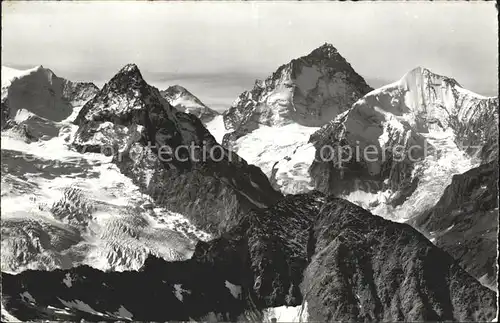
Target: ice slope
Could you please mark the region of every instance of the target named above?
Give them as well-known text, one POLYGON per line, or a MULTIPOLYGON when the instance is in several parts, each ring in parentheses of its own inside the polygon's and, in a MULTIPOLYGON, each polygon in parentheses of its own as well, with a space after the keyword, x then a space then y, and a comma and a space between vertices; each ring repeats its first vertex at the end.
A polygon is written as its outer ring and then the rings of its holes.
POLYGON ((68 148, 76 127, 67 120, 57 123, 61 134, 48 140, 28 143, 2 132, 2 248, 1 265, 2 271, 17 272, 26 269, 42 269, 67 268, 80 264, 86 264, 104 270, 116 270, 139 269, 150 252, 169 260, 190 258, 196 239, 208 239, 208 235, 195 229, 183 216, 155 206, 148 196, 143 195, 130 179, 123 175, 108 156, 91 153, 82 154, 68 148))
POLYGON ((228 132, 225 128, 224 125, 223 116, 221 115, 217 115, 211 120, 205 123, 205 125, 207 129, 214 137, 218 143, 222 143, 224 135, 228 132))
POLYGON ((254 164, 262 169, 263 172, 268 176, 275 187, 280 189, 284 194, 292 194, 302 192, 306 192, 313 189, 308 169, 314 159, 315 151, 314 146, 308 142, 310 135, 319 129, 318 127, 306 127, 295 123, 291 123, 280 127, 275 127, 263 126, 244 136, 238 139, 231 148, 250 163, 254 164))
POLYGON ((360 102, 364 104, 381 108, 408 122, 417 131, 423 133, 429 133, 445 131, 451 128, 455 136, 455 141, 458 147, 467 151, 472 157, 487 161, 491 161, 498 149, 498 145, 496 141, 498 134, 498 126, 496 120, 498 116, 498 97, 486 97, 465 89, 454 79, 434 73, 428 69, 421 67, 417 67, 406 74, 399 81, 368 93, 360 102))
POLYGON ((443 132, 424 134, 424 138, 433 146, 438 148, 429 154, 424 160, 416 163, 413 175, 419 179, 418 184, 414 192, 400 205, 394 206, 389 202, 399 193, 390 189, 373 193, 368 192, 361 190, 357 190, 341 196, 344 198, 369 210, 375 214, 394 221, 403 222, 407 221, 427 210, 435 205, 439 200, 447 186, 451 183, 453 175, 462 173, 474 167, 475 163, 471 159, 465 152, 458 149, 454 141, 455 137, 449 129, 447 132, 443 132))
POLYGON ((81 105, 82 102, 87 100, 98 91, 96 86, 90 83, 77 83, 71 82, 57 76, 49 69, 47 69, 40 65, 32 69, 20 71, 6 67, 2 67, 2 102, 8 99, 8 105, 7 118, 14 118, 25 111, 46 119, 56 121, 61 121, 67 118, 71 114, 73 105, 81 105))

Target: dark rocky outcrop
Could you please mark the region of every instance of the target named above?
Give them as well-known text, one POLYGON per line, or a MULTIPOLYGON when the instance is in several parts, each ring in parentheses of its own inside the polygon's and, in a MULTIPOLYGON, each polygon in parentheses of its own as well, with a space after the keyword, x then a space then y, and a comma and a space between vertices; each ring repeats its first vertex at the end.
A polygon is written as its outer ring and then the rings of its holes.
POLYGON ((302 273, 307 265, 306 247, 309 234, 308 230, 322 203, 324 197, 319 192, 305 195, 288 196, 269 209, 252 211, 240 220, 239 224, 221 237, 207 243, 199 241, 192 259, 181 262, 168 262, 150 255, 139 272, 104 272, 85 266, 65 270, 45 271, 26 271, 17 275, 2 273, 3 303, 11 314, 21 319, 59 319, 74 320, 83 318, 87 320, 115 320, 121 318, 119 308, 123 307, 132 314, 130 318, 135 321, 187 320, 191 318, 201 320, 211 315, 221 321, 235 320, 244 316, 254 321, 260 318, 260 310, 272 306, 301 304, 302 300, 299 285, 302 280, 302 273), (66 307, 69 314, 60 314, 66 307))
POLYGON ((433 208, 413 219, 410 223, 421 231, 439 247, 452 255, 465 270, 489 287, 496 289, 497 283, 497 250, 498 228, 498 182, 499 174, 497 161, 478 166, 462 174, 453 176, 452 181, 437 204, 433 208))
POLYGON ((309 248, 311 261, 304 275, 302 286, 302 292, 308 304, 309 321, 486 321, 490 321, 496 316, 496 295, 466 273, 450 255, 436 247, 423 236, 408 225, 387 221, 345 200, 330 198, 323 207, 315 222, 309 248))
POLYGON ((254 321, 262 319, 261 310, 268 307, 306 303, 310 321, 396 321, 449 320, 472 321, 491 321, 496 313, 495 294, 464 271, 450 255, 436 247, 410 226, 384 220, 345 200, 324 197, 319 191, 307 194, 287 196, 271 208, 250 212, 232 229, 217 239, 198 243, 192 259, 180 262, 167 262, 151 256, 139 272, 103 272, 84 266, 66 270, 44 271, 26 271, 17 275, 2 274, 3 304, 9 313, 21 319, 64 319, 156 321, 197 319, 202 320, 209 318, 222 321, 249 319, 254 321))
POLYGON ((78 150, 98 152, 113 155, 115 162, 124 174, 132 178, 142 190, 168 209, 185 215, 196 225, 215 234, 219 234, 237 223, 242 213, 252 208, 261 208, 269 206, 280 198, 281 194, 274 190, 260 169, 247 163, 236 154, 219 145, 196 116, 178 111, 165 100, 158 90, 145 82, 137 66, 130 64, 119 71, 103 88, 98 94, 83 107, 74 123, 79 125, 73 144, 78 150))

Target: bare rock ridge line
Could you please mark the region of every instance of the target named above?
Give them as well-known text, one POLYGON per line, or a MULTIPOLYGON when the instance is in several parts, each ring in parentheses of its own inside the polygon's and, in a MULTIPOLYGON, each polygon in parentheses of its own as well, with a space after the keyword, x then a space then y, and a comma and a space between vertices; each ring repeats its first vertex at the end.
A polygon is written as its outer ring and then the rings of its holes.
POLYGON ((238 218, 240 213, 255 207, 260 208, 273 204, 282 195, 271 187, 268 180, 258 167, 248 164, 236 154, 219 145, 196 116, 178 111, 164 99, 159 90, 146 83, 136 65, 130 64, 120 70, 102 89, 99 93, 84 105, 75 121, 79 126, 73 145, 79 150, 100 152, 105 147, 114 147, 115 160, 122 172, 133 179, 135 183, 160 204, 174 211, 185 215, 201 228, 214 233, 219 233, 230 227, 238 218), (194 157, 188 149, 179 149, 192 144, 199 148, 194 151, 194 157), (160 151, 162 147, 169 147, 168 152, 160 151), (178 156, 173 155, 178 147, 178 156))
POLYGON ((472 169, 463 174, 455 175, 439 201, 433 208, 413 219, 410 223, 429 238, 437 246, 446 251, 459 261, 461 267, 478 279, 485 285, 495 290, 497 289, 497 249, 498 227, 498 161, 493 161, 472 169))
POLYGON ((160 91, 161 95, 174 107, 179 111, 189 113, 194 115, 201 120, 204 124, 212 120, 216 116, 220 114, 218 112, 208 107, 198 98, 185 88, 179 85, 174 85, 169 87, 165 90, 160 91))
POLYGON ((243 92, 228 110, 223 115, 226 129, 232 131, 225 135, 223 142, 225 146, 262 125, 272 126, 281 125, 294 122, 306 126, 322 126, 337 115, 350 107, 354 102, 365 94, 372 90, 360 75, 356 73, 350 65, 331 44, 325 44, 307 55, 293 60, 287 64, 280 66, 273 74, 263 81, 257 80, 252 90, 243 92))
POLYGON ((328 204, 324 206, 313 228, 313 238, 316 242, 312 259, 304 275, 303 292, 309 292, 308 310, 312 321, 370 320, 381 321, 421 321, 446 320, 462 321, 473 320, 489 320, 496 314, 496 295, 479 284, 474 278, 464 271, 450 255, 436 247, 409 225, 391 222, 372 215, 367 211, 344 200, 329 198, 328 204), (465 299, 470 300, 467 305, 463 306, 465 299))
POLYGON ((496 313, 496 297, 494 292, 483 286, 463 270, 451 256, 434 245, 409 225, 387 221, 345 200, 325 196, 318 192, 286 197, 270 208, 250 212, 232 229, 221 237, 206 243, 200 241, 191 260, 179 262, 167 262, 154 257, 149 257, 141 271, 104 272, 85 266, 65 270, 45 271, 26 271, 17 275, 2 274, 2 280, 4 305, 12 315, 25 320, 37 318, 76 320, 80 319, 109 321, 118 319, 159 321, 215 318, 219 320, 233 321, 245 319, 258 320, 262 309, 272 306, 307 304, 309 320, 320 321, 360 320, 415 321, 442 320, 465 321, 491 321, 496 313))

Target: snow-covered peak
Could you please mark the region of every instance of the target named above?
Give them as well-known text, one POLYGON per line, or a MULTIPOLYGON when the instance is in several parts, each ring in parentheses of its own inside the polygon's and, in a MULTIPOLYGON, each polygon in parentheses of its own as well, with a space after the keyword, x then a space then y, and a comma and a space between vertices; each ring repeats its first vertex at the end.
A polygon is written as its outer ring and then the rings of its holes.
POLYGON ((486 97, 463 88, 455 79, 437 74, 424 67, 417 67, 408 72, 398 81, 375 90, 369 93, 355 104, 378 107, 408 121, 413 128, 421 132, 438 131, 445 131, 450 128, 459 135, 459 139, 467 142, 484 140, 488 136, 479 134, 486 128, 494 128, 489 120, 493 120, 498 113, 498 97, 486 97), (483 139, 471 139, 479 136, 483 139))
POLYGON ((179 85, 174 85, 169 87, 165 90, 161 91, 161 95, 174 107, 178 110, 184 112, 192 114, 196 116, 205 123, 211 120, 220 113, 213 110, 208 107, 198 98, 185 88, 179 85))
POLYGON ((29 75, 33 73, 41 72, 44 73, 44 72, 48 75, 53 75, 53 71, 46 69, 41 65, 39 65, 32 68, 24 70, 21 70, 5 66, 1 66, 1 70, 2 88, 8 86, 16 79, 29 75))
POLYGON ((322 126, 344 111, 350 108, 354 102, 373 89, 365 83, 365 81, 338 52, 332 44, 324 44, 307 55, 293 60, 281 66, 271 75, 263 81, 256 81, 253 89, 243 92, 224 115, 225 129, 235 131, 226 136, 226 142, 234 140, 262 126, 282 126, 292 123, 297 123, 304 126, 313 127, 322 126))
POLYGON ((1 101, 2 129, 8 120, 13 120, 17 122, 23 121, 31 116, 39 117, 49 122, 59 122, 69 117, 72 113, 74 108, 82 105, 94 95, 99 90, 93 83, 83 82, 73 82, 57 76, 52 70, 51 70, 40 65, 33 68, 25 70, 19 70, 8 67, 2 66, 2 86, 1 101))

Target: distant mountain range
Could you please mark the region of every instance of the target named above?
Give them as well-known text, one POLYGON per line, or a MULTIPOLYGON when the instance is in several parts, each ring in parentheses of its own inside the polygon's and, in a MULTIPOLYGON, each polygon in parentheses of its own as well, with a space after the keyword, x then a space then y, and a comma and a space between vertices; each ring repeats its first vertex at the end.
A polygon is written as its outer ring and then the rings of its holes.
POLYGON ((496 249, 498 226, 498 97, 485 97, 464 89, 456 80, 417 66, 398 81, 373 89, 331 44, 324 44, 311 52, 279 67, 273 74, 244 93, 221 115, 179 84, 160 90, 147 83, 137 65, 126 65, 99 89, 93 83, 71 82, 41 66, 24 71, 2 67, 2 218, 2 321, 56 320, 125 321, 268 321, 279 316, 286 321, 493 321, 497 315, 496 276, 496 249), (372 146, 371 158, 363 153, 372 146))

